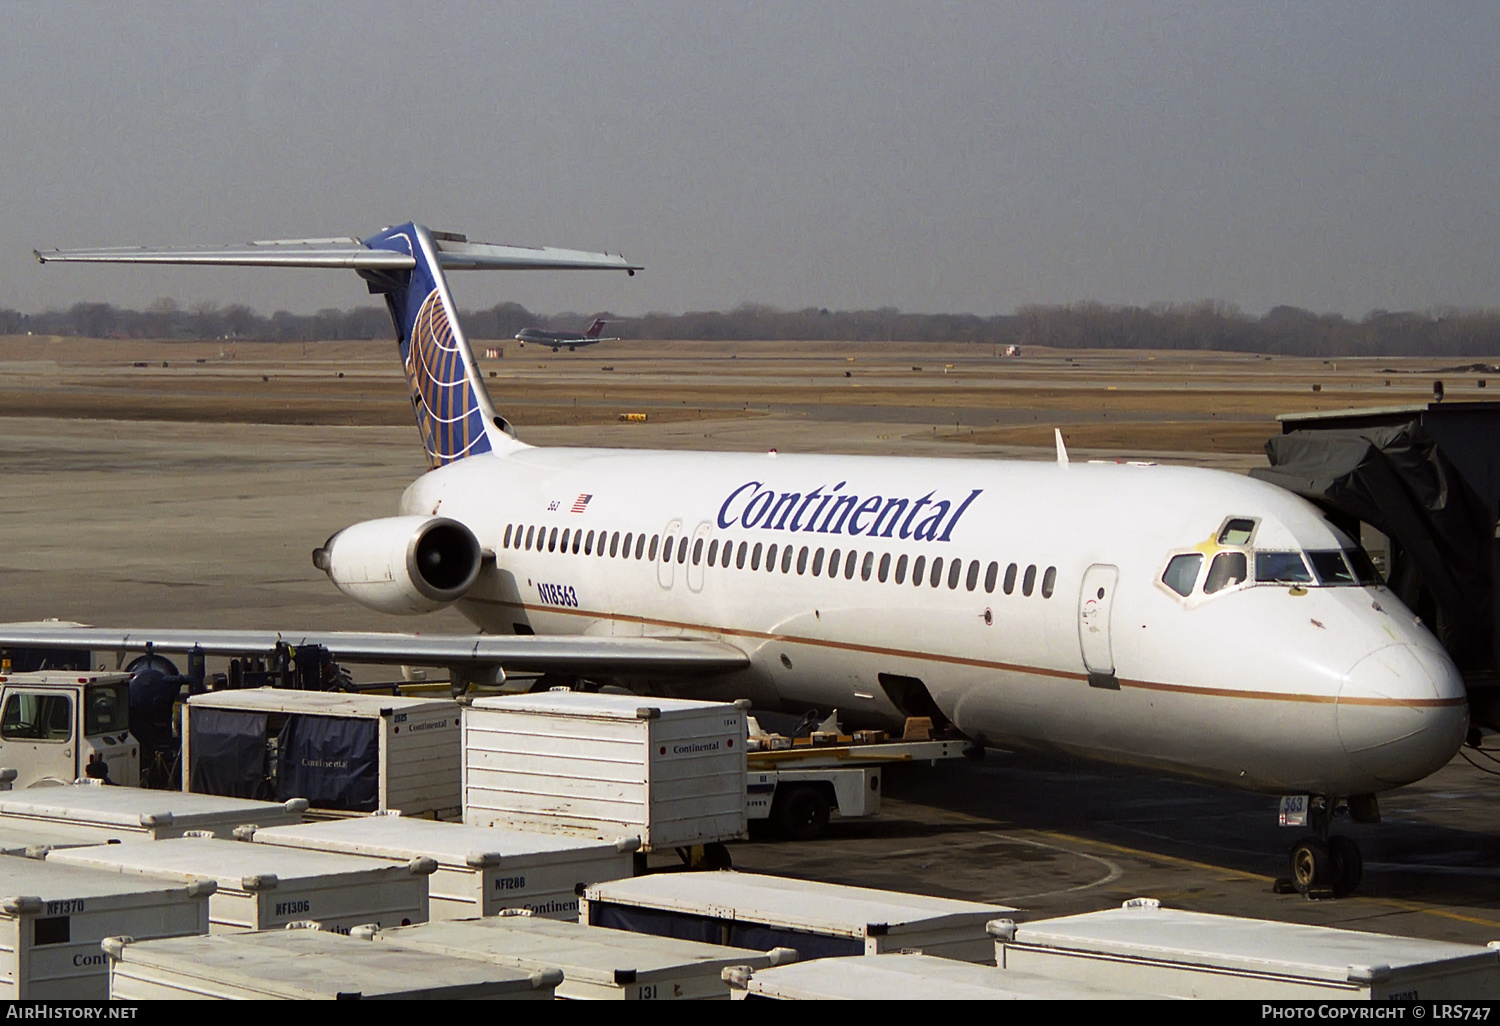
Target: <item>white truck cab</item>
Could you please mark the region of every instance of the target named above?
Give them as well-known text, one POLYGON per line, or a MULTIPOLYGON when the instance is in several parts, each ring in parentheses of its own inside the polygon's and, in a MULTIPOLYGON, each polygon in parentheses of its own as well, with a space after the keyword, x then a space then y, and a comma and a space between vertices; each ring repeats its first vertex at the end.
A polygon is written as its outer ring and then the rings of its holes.
POLYGON ((129 732, 129 674, 68 671, 40 671, 0 675, 0 767, 13 768, 18 773, 11 787, 17 789, 70 783, 79 778, 91 777, 122 786, 140 786, 139 745, 129 732))

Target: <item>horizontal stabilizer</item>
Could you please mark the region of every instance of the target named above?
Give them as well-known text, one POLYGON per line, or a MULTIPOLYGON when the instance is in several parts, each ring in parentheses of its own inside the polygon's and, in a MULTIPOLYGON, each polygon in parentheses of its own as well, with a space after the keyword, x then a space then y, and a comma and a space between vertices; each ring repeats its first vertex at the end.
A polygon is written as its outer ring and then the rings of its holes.
MULTIPOLYGON (((355 238, 340 239, 274 240, 229 246, 174 249, 123 247, 33 252, 39 262, 70 262, 295 267, 398 271, 415 267, 415 259, 409 254, 370 248, 355 238)), ((619 255, 544 247, 539 248, 472 243, 435 233, 439 264, 446 270, 623 270, 632 274, 641 268, 619 255)))
POLYGON ((293 648, 314 644, 325 648, 341 662, 441 666, 501 665, 507 672, 564 672, 576 674, 621 674, 644 673, 681 677, 711 675, 745 668, 750 660, 742 651, 721 642, 677 638, 569 636, 427 635, 369 632, 281 632, 258 630, 119 630, 53 622, 0 624, 0 648, 54 648, 91 651, 187 652, 197 647, 210 656, 269 656, 281 643, 293 648))

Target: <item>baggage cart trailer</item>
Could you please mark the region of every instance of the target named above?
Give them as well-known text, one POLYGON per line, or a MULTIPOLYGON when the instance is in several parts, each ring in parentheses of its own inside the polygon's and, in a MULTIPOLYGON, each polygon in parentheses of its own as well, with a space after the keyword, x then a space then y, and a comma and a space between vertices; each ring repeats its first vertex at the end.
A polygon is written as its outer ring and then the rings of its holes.
POLYGON ((746 723, 743 708, 725 703, 560 691, 479 699, 465 710, 463 732, 464 822, 473 825, 495 825, 611 840, 625 833, 639 836, 643 851, 667 851, 746 837, 746 723))
POLYGON ((564 973, 556 996, 569 999, 656 1000, 730 997, 722 970, 731 965, 759 969, 793 961, 797 953, 784 948, 761 952, 549 920, 527 915, 502 915, 490 918, 440 922, 378 931, 357 928, 354 934, 397 948, 425 951, 451 958, 479 959, 532 972, 553 965, 564 973))
POLYGON ((855 958, 827 958, 764 970, 744 966, 728 968, 723 974, 733 999, 814 1000, 1083 1000, 1154 999, 1155 995, 1112 990, 1082 982, 1063 980, 916 953, 890 952, 855 958))
POLYGON ((358 940, 312 927, 257 933, 221 934, 168 941, 143 941, 127 937, 111 938, 102 944, 109 961, 109 989, 112 1000, 136 1001, 170 999, 466 999, 551 1000, 563 974, 551 968, 527 972, 474 960, 455 959, 358 940))
POLYGON ((108 997, 108 970, 99 945, 105 937, 125 933, 144 938, 202 934, 208 930, 208 901, 215 888, 211 881, 176 884, 48 863, 36 859, 0 857, 0 999, 103 1000, 108 997))
POLYGON ((587 883, 630 876, 633 872, 633 853, 640 845, 634 836, 612 842, 409 818, 389 813, 365 817, 247 831, 240 835, 262 844, 400 860, 429 856, 438 864, 429 884, 430 915, 435 920, 493 916, 507 909, 526 909, 538 916, 576 922, 579 908, 578 888, 587 883))
POLYGON ((241 841, 191 836, 160 841, 145 841, 51 851, 47 862, 181 882, 214 881, 218 888, 209 901, 210 932, 279 929, 293 922, 314 921, 329 929, 344 930, 369 922, 394 927, 428 920, 428 877, 436 867, 430 858, 402 862, 246 843, 241 841))
POLYGON ((319 812, 350 814, 394 810, 404 815, 456 819, 460 816, 460 706, 451 699, 382 696, 262 688, 220 691, 190 698, 184 708, 183 791, 274 799, 304 798, 319 812))
POLYGON ((1242 1000, 1409 1000, 1454 999, 1492 1000, 1500 995, 1500 952, 1490 947, 1400 937, 1342 929, 1164 909, 1153 899, 1132 899, 1121 908, 1018 925, 1007 920, 991 924, 999 967, 1161 996, 1242 1000))
POLYGON ((886 740, 883 732, 858 732, 854 735, 824 734, 795 739, 760 732, 752 717, 747 760, 746 814, 749 821, 766 820, 793 840, 813 840, 826 834, 832 817, 859 818, 874 816, 880 811, 884 770, 896 764, 930 763, 969 756, 976 746, 965 739, 886 740))
POLYGON ((995 954, 985 924, 1003 914, 1003 906, 729 871, 669 873, 588 885, 580 911, 580 923, 645 933, 682 937, 752 949, 793 947, 804 959, 918 949, 929 955, 975 962, 990 962, 995 954))
POLYGON ((0 826, 54 825, 97 831, 101 843, 120 836, 157 839, 179 837, 190 831, 206 831, 229 838, 235 828, 247 824, 270 826, 299 823, 308 806, 304 798, 275 803, 197 794, 102 785, 95 780, 61 786, 0 793, 0 826))

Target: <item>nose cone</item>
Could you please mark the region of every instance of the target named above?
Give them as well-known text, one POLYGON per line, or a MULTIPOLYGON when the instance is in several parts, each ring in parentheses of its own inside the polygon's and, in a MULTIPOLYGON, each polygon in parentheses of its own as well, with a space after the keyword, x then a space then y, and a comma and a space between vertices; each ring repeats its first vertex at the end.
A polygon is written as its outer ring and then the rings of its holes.
POLYGON ((1352 761, 1381 785, 1373 790, 1399 786, 1419 780, 1445 765, 1460 748, 1468 728, 1467 694, 1456 666, 1441 652, 1408 644, 1393 644, 1366 656, 1354 665, 1341 687, 1337 702, 1337 725, 1340 742, 1352 761))

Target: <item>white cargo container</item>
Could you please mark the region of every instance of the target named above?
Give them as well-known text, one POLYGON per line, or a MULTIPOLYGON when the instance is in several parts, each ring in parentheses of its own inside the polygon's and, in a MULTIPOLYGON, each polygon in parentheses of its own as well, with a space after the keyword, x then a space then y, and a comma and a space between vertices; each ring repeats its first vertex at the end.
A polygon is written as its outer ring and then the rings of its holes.
POLYGON ((123 933, 141 937, 166 937, 205 933, 208 928, 208 900, 214 889, 213 882, 178 885, 47 863, 36 859, 0 857, 0 999, 103 1000, 108 997, 108 971, 99 944, 104 938, 123 933))
POLYGON ((1334 999, 1417 1000, 1460 998, 1482 1000, 1500 997, 1500 951, 1472 945, 1398 937, 1348 930, 1164 909, 1153 899, 1135 899, 1116 909, 1017 925, 1005 920, 991 925, 999 967, 1164 996, 1242 1000, 1334 999))
POLYGON ((399 860, 429 857, 438 863, 429 885, 430 915, 435 920, 493 916, 505 909, 525 909, 537 915, 577 922, 579 903, 578 888, 587 883, 631 876, 638 841, 634 836, 613 842, 433 821, 379 813, 375 816, 256 830, 249 834, 256 843, 399 860))
POLYGON ((550 1000, 562 974, 554 969, 525 972, 472 960, 460 960, 356 940, 337 934, 309 928, 144 942, 129 938, 112 938, 102 944, 109 961, 110 998, 128 1001, 172 999, 529 999, 550 1000))
POLYGON ((52 824, 98 831, 101 843, 124 834, 155 839, 179 837, 190 831, 206 831, 229 838, 236 827, 248 824, 267 826, 299 824, 308 804, 301 798, 279 803, 98 784, 93 781, 0 794, 0 823, 11 825, 52 824))
POLYGON ((746 837, 745 713, 732 704, 560 691, 476 700, 464 713, 464 821, 472 825, 497 825, 610 839, 625 833, 639 836, 644 850, 665 850, 746 837))
POLYGON ((580 922, 598 926, 695 939, 753 949, 794 948, 806 959, 915 949, 929 955, 975 962, 990 962, 995 954, 985 924, 1012 909, 973 902, 727 871, 661 874, 589 885, 580 910, 580 922))
POLYGON ((406 863, 224 840, 205 836, 57 850, 47 853, 48 862, 186 882, 209 879, 219 885, 209 904, 210 932, 275 929, 292 922, 314 921, 329 929, 344 930, 367 922, 394 927, 428 920, 427 879, 436 866, 429 858, 406 863))
POLYGON ((1007 972, 992 967, 921 954, 896 952, 856 958, 827 958, 764 970, 744 966, 727 968, 723 975, 733 999, 759 998, 782 1000, 1093 1000, 1152 999, 1152 995, 1107 989, 1080 982, 1053 979, 1019 971, 1007 972))
POLYGON ((557 997, 575 999, 648 1000, 730 997, 721 973, 728 966, 768 967, 793 960, 797 954, 785 949, 763 952, 559 922, 528 915, 504 915, 480 919, 440 922, 391 930, 355 930, 355 934, 400 948, 424 951, 448 957, 478 959, 530 971, 556 966, 565 978, 557 989, 557 997))
POLYGON ((461 807, 460 706, 450 699, 361 695, 264 688, 220 691, 190 698, 184 709, 183 748, 183 791, 248 794, 248 788, 274 786, 273 797, 306 797, 314 809, 353 813, 395 809, 406 815, 458 819, 461 807))
POLYGON ((97 828, 67 826, 58 824, 7 820, 0 816, 0 854, 42 859, 49 850, 76 847, 90 847, 108 843, 118 843, 125 840, 138 840, 142 836, 137 832, 116 831, 102 833, 97 828))

